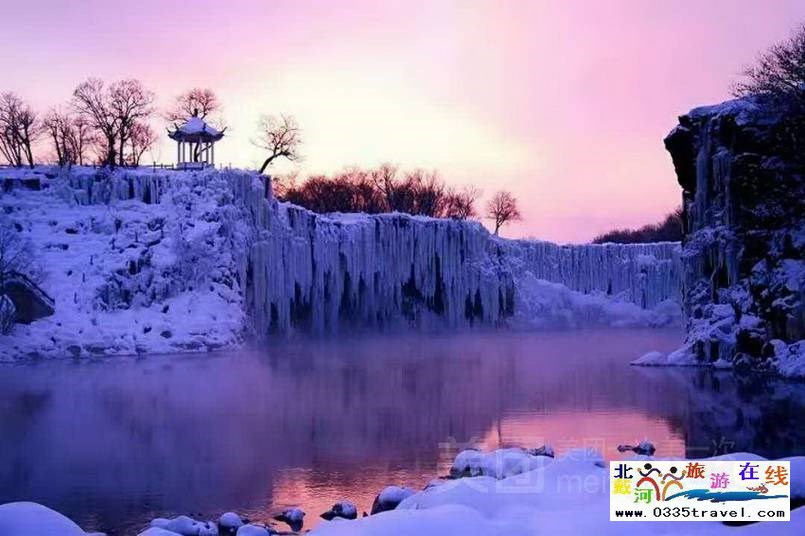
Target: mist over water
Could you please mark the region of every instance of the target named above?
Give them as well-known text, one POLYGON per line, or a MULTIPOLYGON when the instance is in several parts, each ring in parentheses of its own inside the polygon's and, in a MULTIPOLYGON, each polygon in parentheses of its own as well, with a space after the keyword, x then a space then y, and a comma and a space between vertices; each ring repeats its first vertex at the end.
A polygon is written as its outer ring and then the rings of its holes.
POLYGON ((609 459, 617 457, 616 444, 647 438, 656 443, 658 455, 705 456, 728 451, 750 450, 769 457, 801 454, 805 429, 805 386, 773 380, 739 382, 729 373, 695 369, 652 369, 629 367, 629 361, 650 350, 671 351, 681 342, 681 331, 644 329, 526 333, 470 333, 431 336, 415 335, 276 343, 269 348, 215 354, 84 361, 63 360, 4 366, 0 371, 0 501, 33 500, 65 513, 86 529, 133 534, 155 516, 186 514, 211 520, 230 509, 264 521, 280 507, 299 505, 307 512, 307 529, 337 500, 349 499, 368 512, 375 494, 389 483, 420 488, 435 476, 445 475, 457 451, 471 444, 485 448, 513 445, 536 447, 549 442, 560 453, 578 445, 598 448, 609 459))

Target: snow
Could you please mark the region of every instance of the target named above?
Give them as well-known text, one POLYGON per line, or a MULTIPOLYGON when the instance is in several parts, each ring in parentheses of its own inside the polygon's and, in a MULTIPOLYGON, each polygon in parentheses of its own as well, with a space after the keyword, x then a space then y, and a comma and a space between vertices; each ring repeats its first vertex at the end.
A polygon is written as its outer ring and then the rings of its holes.
POLYGON ((197 134, 203 132, 208 133, 216 137, 221 132, 206 123, 205 121, 198 117, 191 117, 177 129, 186 134, 197 134))
POLYGON ((15 502, 0 505, 0 535, 51 536, 86 536, 85 532, 77 525, 65 516, 40 504, 29 502, 15 502))

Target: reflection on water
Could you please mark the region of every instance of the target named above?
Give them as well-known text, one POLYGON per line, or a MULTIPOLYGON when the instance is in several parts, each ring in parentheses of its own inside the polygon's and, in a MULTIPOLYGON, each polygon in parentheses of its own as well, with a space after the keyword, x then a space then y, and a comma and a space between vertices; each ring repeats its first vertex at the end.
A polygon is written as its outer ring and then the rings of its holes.
POLYGON ((650 437, 660 454, 702 456, 724 451, 751 450, 769 456, 803 454, 805 386, 774 381, 737 383, 731 374, 692 369, 651 369, 628 367, 628 361, 651 349, 670 350, 680 343, 681 333, 667 330, 614 330, 520 334, 509 333, 351 339, 280 344, 268 349, 207 356, 182 356, 108 360, 96 363, 59 361, 0 368, 0 501, 36 500, 68 514, 87 529, 132 534, 152 517, 184 513, 210 519, 231 508, 261 520, 283 506, 300 505, 308 512, 306 528, 337 499, 349 499, 368 511, 376 492, 389 483, 420 487, 436 475, 445 474, 456 451, 469 443, 489 448, 505 445, 537 446, 548 441, 560 452, 575 446, 591 446, 614 458, 616 444, 650 437))

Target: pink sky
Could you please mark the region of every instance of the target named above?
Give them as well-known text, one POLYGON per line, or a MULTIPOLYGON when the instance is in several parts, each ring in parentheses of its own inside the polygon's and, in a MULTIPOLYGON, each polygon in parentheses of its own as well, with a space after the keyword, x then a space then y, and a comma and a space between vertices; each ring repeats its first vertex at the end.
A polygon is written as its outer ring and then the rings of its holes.
MULTIPOLYGON (((0 89, 17 91, 41 109, 67 100, 76 84, 91 75, 105 78, 138 77, 157 93, 163 106, 184 89, 199 85, 215 89, 224 103, 229 136, 215 149, 218 163, 255 167, 261 155, 249 142, 259 113, 295 114, 304 130, 304 162, 297 167, 303 172, 331 172, 352 164, 371 166, 387 160, 403 166, 437 168, 451 184, 475 183, 488 195, 504 187, 519 197, 524 220, 503 232, 508 236, 527 236, 579 243, 615 226, 635 226, 653 222, 679 204, 680 193, 661 138, 676 124, 676 116, 695 106, 721 101, 729 97, 729 84, 759 51, 787 36, 796 23, 805 19, 805 4, 801 0, 567 1, 560 0, 300 1, 139 1, 135 2, 0 0, 5 23, 0 36, 0 89)), ((175 154, 166 137, 150 158, 170 163, 175 154)))

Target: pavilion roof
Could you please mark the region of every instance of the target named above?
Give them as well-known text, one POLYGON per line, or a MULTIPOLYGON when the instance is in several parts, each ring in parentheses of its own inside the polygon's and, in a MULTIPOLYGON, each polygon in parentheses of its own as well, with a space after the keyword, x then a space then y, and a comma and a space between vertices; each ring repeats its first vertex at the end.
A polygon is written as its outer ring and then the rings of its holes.
POLYGON ((192 117, 182 125, 176 125, 174 130, 168 132, 169 137, 177 141, 186 141, 190 142, 203 141, 219 141, 223 136, 223 132, 216 129, 208 124, 202 119, 198 117, 192 117))

